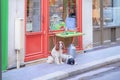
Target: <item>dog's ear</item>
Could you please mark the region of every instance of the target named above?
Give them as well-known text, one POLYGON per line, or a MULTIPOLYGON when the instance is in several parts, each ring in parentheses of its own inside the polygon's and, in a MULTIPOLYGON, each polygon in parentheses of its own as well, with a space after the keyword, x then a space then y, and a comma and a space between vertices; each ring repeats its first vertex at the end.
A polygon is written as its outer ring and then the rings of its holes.
POLYGON ((59 42, 57 42, 56 45, 55 49, 58 51, 59 49, 59 42))
POLYGON ((62 49, 65 49, 65 46, 63 42, 62 43, 62 47, 63 45, 62 49))

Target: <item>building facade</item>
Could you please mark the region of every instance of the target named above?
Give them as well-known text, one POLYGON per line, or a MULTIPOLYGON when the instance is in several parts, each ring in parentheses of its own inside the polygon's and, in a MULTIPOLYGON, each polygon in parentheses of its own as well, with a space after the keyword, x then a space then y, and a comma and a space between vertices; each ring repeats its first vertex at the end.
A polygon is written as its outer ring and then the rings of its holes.
MULTIPOLYGON (((22 35, 23 40, 21 44, 23 44, 21 49, 20 52, 20 60, 21 64, 24 64, 25 62, 43 58, 47 57, 50 53, 51 49, 53 48, 55 43, 54 41, 54 37, 55 33, 63 31, 60 27, 61 26, 65 27, 66 26, 65 24, 66 18, 70 12, 70 8, 71 10, 73 8, 76 14, 74 18, 75 20, 76 25, 74 27, 78 32, 82 32, 82 10, 82 0, 67 0, 69 1, 61 0, 16 0, 14 1, 9 1, 9 8, 8 31, 8 68, 10 68, 16 66, 16 59, 15 40, 15 22, 18 18, 22 19, 23 23, 21 26, 23 30, 22 35), (56 22, 54 20, 55 15, 57 18, 58 19, 56 24, 54 24, 55 26, 52 26, 52 23, 56 22), (58 27, 59 28, 56 28, 54 27, 58 27), (24 6, 21 6, 22 5, 24 6)), ((77 50, 83 50, 82 37, 82 36, 78 37, 75 37, 75 41, 73 42, 75 45, 77 50)), ((56 41, 62 40, 65 44, 66 48, 71 42, 71 38, 68 39, 56 38, 56 41)))
POLYGON ((32 61, 38 59, 45 58, 49 55, 51 50, 54 46, 55 42, 61 40, 65 43, 66 49, 72 40, 71 38, 67 39, 57 38, 56 39, 54 35, 59 32, 64 31, 63 28, 66 27, 67 20, 69 17, 70 12, 71 14, 71 9, 73 9, 74 13, 74 14, 71 20, 72 22, 74 22, 69 25, 69 23, 67 24, 72 27, 68 27, 67 25, 67 29, 72 30, 76 30, 85 34, 85 35, 79 37, 75 37, 74 41, 73 42, 76 47, 77 51, 84 50, 92 49, 94 46, 98 46, 103 44, 108 41, 112 41, 115 42, 115 40, 119 40, 120 37, 119 32, 120 34, 119 24, 120 22, 118 17, 120 14, 115 14, 115 13, 120 11, 118 2, 114 2, 120 0, 102 0, 104 2, 100 2, 101 0, 14 0, 10 1, 10 0, 8 2, 9 6, 8 9, 8 64, 7 68, 15 67, 16 65, 16 60, 15 39, 15 30, 16 26, 15 25, 16 19, 21 19, 22 23, 21 26, 22 30, 21 34, 22 36, 22 40, 21 45, 22 43, 22 47, 20 50, 20 61, 21 65, 26 63, 27 62, 32 61), (104 24, 107 24, 112 25, 112 23, 116 24, 118 26, 116 27, 103 28, 104 24), (104 9, 104 7, 99 5, 103 5, 108 4, 109 7, 104 9), (94 10, 94 6, 98 6, 96 10, 94 10), (106 37, 104 36, 108 36, 109 34, 109 38, 106 37), (115 34, 112 36, 113 32, 115 34), (114 39, 114 35, 116 36, 114 39), (112 2, 112 7, 111 5, 112 2))

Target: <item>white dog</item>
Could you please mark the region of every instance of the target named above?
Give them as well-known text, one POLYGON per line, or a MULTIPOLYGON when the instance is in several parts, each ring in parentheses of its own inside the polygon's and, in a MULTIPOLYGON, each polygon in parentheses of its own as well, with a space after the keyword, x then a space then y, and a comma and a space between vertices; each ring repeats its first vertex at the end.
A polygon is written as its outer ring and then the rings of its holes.
POLYGON ((55 63, 58 64, 62 64, 63 63, 62 60, 63 49, 65 48, 64 43, 61 41, 57 42, 57 43, 54 48, 53 48, 51 52, 51 56, 53 57, 55 63))

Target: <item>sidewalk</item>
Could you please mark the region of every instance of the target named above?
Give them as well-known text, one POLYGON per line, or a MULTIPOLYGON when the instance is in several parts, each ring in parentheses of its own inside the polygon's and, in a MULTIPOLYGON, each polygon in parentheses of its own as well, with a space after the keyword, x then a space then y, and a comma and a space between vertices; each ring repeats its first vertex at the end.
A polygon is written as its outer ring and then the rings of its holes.
POLYGON ((120 61, 120 46, 115 46, 117 47, 113 47, 100 50, 89 52, 82 54, 78 54, 76 59, 77 65, 60 64, 60 65, 53 64, 49 64, 45 63, 39 64, 32 66, 26 67, 19 69, 12 70, 5 72, 2 73, 2 80, 49 80, 47 79, 52 80, 62 79, 68 77, 72 75, 75 75, 79 73, 83 73, 83 72, 91 70, 95 68, 96 68, 112 63, 120 61))

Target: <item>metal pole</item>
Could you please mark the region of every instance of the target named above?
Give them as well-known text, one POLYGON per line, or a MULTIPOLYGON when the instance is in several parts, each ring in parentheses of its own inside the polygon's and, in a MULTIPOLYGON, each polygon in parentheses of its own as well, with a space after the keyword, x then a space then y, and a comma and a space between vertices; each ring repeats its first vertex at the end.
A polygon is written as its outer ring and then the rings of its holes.
POLYGON ((104 22, 103 17, 103 4, 104 0, 99 0, 100 2, 100 45, 103 45, 103 20, 104 22))

